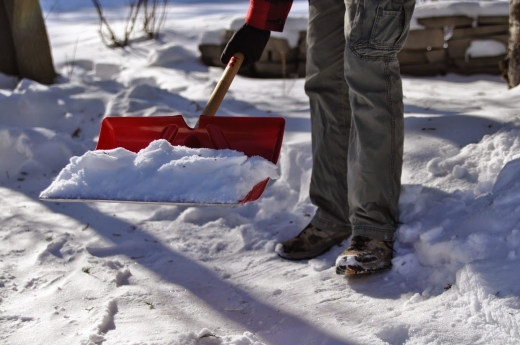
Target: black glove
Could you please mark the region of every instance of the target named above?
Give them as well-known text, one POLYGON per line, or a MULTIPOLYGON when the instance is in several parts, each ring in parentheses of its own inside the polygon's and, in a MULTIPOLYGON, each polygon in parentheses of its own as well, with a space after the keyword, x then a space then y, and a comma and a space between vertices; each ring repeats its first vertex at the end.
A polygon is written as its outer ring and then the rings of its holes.
POLYGON ((244 53, 245 58, 242 65, 247 66, 259 60, 266 45, 270 37, 270 31, 266 30, 258 29, 247 24, 245 24, 237 30, 227 44, 221 56, 221 63, 227 64, 233 55, 238 52, 244 53))

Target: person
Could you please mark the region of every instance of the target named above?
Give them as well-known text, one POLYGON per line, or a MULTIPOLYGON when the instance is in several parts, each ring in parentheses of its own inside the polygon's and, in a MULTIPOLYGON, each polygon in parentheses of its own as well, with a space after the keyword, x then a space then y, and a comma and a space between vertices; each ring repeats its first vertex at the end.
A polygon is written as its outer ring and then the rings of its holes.
MULTIPOLYGON (((336 259, 336 273, 349 275, 378 272, 391 267, 396 229, 398 225, 398 204, 403 157, 404 119, 402 84, 397 56, 407 37, 416 0, 309 0, 309 18, 307 34, 307 48, 305 90, 310 102, 313 165, 310 186, 310 200, 317 208, 314 217, 297 237, 277 244, 276 251, 282 258, 293 260, 309 259, 322 254, 351 236, 350 245, 336 259)), ((245 24, 237 30, 224 49, 221 59, 226 64, 235 52, 242 52, 245 56, 244 64, 251 64, 259 60, 272 31, 282 31, 292 4, 292 0, 251 0, 245 24)))

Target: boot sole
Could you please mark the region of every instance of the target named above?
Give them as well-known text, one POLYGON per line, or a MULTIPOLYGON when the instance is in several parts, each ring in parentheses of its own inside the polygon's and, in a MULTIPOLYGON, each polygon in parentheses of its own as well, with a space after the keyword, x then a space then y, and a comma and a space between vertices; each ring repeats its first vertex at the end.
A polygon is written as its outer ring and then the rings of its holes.
POLYGON ((284 259, 292 261, 307 260, 315 258, 326 253, 331 250, 335 245, 339 246, 342 242, 348 238, 347 236, 347 238, 336 241, 320 251, 316 251, 311 254, 308 252, 302 252, 298 254, 292 254, 288 253, 289 254, 285 255, 286 253, 281 253, 275 249, 276 254, 280 257, 284 259))
POLYGON ((311 254, 313 255, 308 254, 306 255, 302 253, 302 256, 296 255, 283 256, 281 253, 276 252, 279 257, 286 260, 294 261, 309 260, 317 257, 324 254, 330 250, 333 246, 330 246, 332 247, 326 249, 323 251, 316 254, 311 254))
POLYGON ((359 267, 358 266, 356 270, 350 266, 343 268, 336 267, 336 274, 341 275, 341 274, 352 275, 364 275, 382 272, 392 267, 392 265, 388 265, 375 269, 366 269, 359 267))

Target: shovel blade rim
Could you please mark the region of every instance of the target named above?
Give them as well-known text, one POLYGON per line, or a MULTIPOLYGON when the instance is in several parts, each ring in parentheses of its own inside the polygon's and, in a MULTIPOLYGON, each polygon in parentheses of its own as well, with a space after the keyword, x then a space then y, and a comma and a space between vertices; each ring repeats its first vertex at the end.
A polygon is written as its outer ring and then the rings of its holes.
POLYGON ((79 198, 50 198, 40 197, 39 199, 46 202, 92 202, 115 203, 144 204, 170 205, 187 206, 221 206, 234 207, 239 206, 244 204, 242 203, 196 203, 192 202, 170 201, 164 201, 142 200, 137 199, 133 200, 123 199, 119 199, 115 198, 111 199, 79 198))
POLYGON ((187 125, 182 115, 174 115, 172 116, 158 116, 144 117, 140 116, 118 117, 107 117, 102 121, 100 133, 96 150, 105 150, 121 147, 136 153, 148 146, 153 140, 164 139, 174 146, 185 146, 195 148, 224 149, 231 149, 242 152, 249 157, 254 156, 260 156, 276 164, 280 153, 285 127, 285 119, 281 117, 243 117, 221 116, 210 116, 200 115, 197 127, 193 128, 187 125))

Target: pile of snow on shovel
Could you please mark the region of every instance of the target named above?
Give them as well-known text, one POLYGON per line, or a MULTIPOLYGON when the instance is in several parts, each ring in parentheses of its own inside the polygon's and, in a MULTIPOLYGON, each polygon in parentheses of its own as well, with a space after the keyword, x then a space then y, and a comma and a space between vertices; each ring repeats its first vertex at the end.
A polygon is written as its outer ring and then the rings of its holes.
POLYGON ((167 140, 155 140, 146 148, 137 153, 121 148, 106 150, 89 151, 79 157, 72 157, 69 164, 64 168, 50 186, 41 193, 40 197, 44 199, 74 199, 185 203, 234 204, 245 198, 254 186, 267 178, 279 178, 276 165, 261 157, 248 157, 241 152, 230 150, 196 149, 180 146, 172 146, 167 140))

